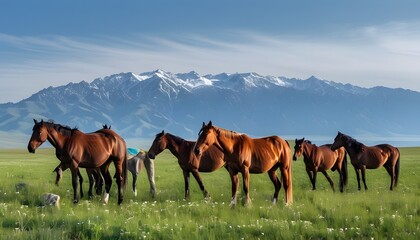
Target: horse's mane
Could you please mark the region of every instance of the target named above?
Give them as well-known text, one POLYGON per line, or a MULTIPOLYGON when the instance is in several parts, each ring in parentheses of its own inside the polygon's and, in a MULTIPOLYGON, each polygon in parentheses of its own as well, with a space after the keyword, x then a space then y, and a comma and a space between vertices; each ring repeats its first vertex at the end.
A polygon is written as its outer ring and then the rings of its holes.
POLYGON ((343 134, 346 137, 348 144, 349 142, 356 152, 363 151, 363 149, 365 145, 363 143, 359 142, 355 139, 347 135, 343 134))
POLYGON ((163 132, 159 132, 161 133, 156 134, 156 138, 160 138, 161 137, 165 134, 168 135, 178 144, 182 143, 182 142, 186 140, 178 136, 173 135, 173 134, 163 132))
POLYGON ((172 134, 168 133, 165 134, 169 135, 177 144, 179 144, 185 141, 186 140, 178 136, 176 136, 172 134))
POLYGON ((232 139, 233 138, 235 138, 241 136, 242 134, 236 132, 231 130, 227 130, 222 128, 213 126, 213 127, 216 131, 219 134, 224 137, 232 139))
POLYGON ((47 122, 43 122, 47 125, 47 127, 55 128, 54 129, 59 132, 65 136, 71 136, 75 130, 79 130, 76 128, 70 128, 69 126, 63 125, 56 123, 52 120, 48 120, 47 122))

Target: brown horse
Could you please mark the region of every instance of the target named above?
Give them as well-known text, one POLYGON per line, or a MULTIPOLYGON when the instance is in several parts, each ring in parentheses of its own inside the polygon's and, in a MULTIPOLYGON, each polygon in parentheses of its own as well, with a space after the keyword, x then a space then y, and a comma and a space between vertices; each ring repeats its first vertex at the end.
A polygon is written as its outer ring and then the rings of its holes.
POLYGON ((289 144, 284 140, 277 136, 272 136, 254 139, 246 135, 223 129, 212 125, 211 121, 206 125, 204 122, 194 149, 196 155, 204 154, 207 149, 214 144, 224 152, 227 168, 231 176, 232 186, 232 197, 230 206, 233 207, 236 205, 236 197, 239 180, 238 173, 241 172, 243 179, 243 188, 245 195, 245 204, 250 204, 251 200, 249 194, 249 173, 263 173, 267 172, 275 188, 273 199, 273 203, 277 203, 279 191, 281 188, 281 183, 276 174, 276 170, 280 168, 283 185, 286 195, 286 205, 293 203, 292 188, 292 171, 291 152, 289 144))
POLYGON ((382 144, 374 146, 369 147, 342 133, 338 131, 338 134, 335 138, 334 142, 331 147, 332 151, 333 150, 344 147, 348 153, 351 159, 351 162, 356 172, 357 179, 358 183, 358 190, 362 189, 361 188, 360 183, 360 172, 361 172, 365 190, 368 189, 366 184, 365 177, 365 173, 366 169, 375 169, 384 166, 391 178, 390 190, 397 186, 399 174, 400 164, 400 154, 399 149, 388 144, 382 144))
POLYGON ((48 140, 56 149, 56 155, 66 167, 70 168, 72 175, 72 184, 74 192, 74 203, 79 202, 78 185, 78 175, 79 167, 84 168, 96 168, 100 167, 103 176, 105 180, 105 187, 104 202, 107 203, 112 182, 112 178, 109 172, 109 166, 112 161, 117 169, 115 175, 118 188, 118 204, 121 204, 123 200, 123 189, 126 185, 127 177, 126 150, 126 145, 124 140, 112 130, 108 129, 102 129, 92 133, 86 134, 76 129, 71 129, 65 126, 51 122, 37 122, 34 118, 34 123, 33 132, 28 144, 28 152, 33 153, 43 143, 48 140))
POLYGON ((149 154, 149 158, 153 159, 165 149, 169 149, 172 154, 178 159, 178 163, 182 170, 184 176, 185 190, 184 195, 185 199, 189 199, 190 195, 189 186, 190 172, 194 176, 205 198, 209 197, 207 190, 206 190, 199 174, 199 172, 212 172, 224 166, 223 153, 215 147, 211 147, 200 157, 194 156, 193 150, 195 142, 185 140, 177 136, 162 131, 161 133, 157 134, 155 139, 148 152, 149 154))
POLYGON ((344 187, 347 183, 347 162, 346 151, 343 147, 333 151, 330 149, 331 144, 328 144, 320 146, 319 147, 309 141, 303 138, 299 140, 296 138, 295 143, 293 158, 296 161, 299 156, 304 155, 304 161, 309 178, 315 191, 316 187, 316 181, 317 171, 322 172, 327 179, 333 191, 335 191, 333 182, 329 175, 328 176, 327 170, 331 169, 333 171, 337 170, 339 174, 340 178, 340 192, 343 192, 344 187))

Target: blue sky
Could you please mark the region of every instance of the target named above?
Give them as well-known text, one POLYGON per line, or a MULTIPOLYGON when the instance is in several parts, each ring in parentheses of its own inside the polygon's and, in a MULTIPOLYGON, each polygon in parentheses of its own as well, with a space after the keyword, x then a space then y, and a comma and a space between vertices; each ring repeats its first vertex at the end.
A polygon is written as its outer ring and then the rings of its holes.
POLYGON ((262 75, 293 77, 305 79, 313 75, 323 79, 369 87, 378 85, 407 88, 420 91, 420 1, 358 1, 274 1, 270 0, 256 1, 203 1, 199 0, 163 1, 158 0, 150 1, 69 1, 0 0, 0 103, 19 101, 48 86, 57 86, 73 82, 88 81, 111 74, 130 71, 137 73, 159 69, 171 72, 187 72, 194 70, 201 74, 228 72, 256 72, 262 75))

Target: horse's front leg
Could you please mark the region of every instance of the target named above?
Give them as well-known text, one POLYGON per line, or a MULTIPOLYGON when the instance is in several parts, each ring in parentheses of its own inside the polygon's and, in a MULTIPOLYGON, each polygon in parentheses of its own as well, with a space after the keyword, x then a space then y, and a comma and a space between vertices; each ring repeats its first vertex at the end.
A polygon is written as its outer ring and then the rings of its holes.
POLYGON ((361 190, 360 181, 360 172, 359 174, 360 170, 361 169, 359 169, 355 167, 354 167, 356 174, 358 186, 358 190, 360 191, 361 190))
POLYGON ((245 166, 244 166, 242 170, 243 184, 243 189, 245 194, 244 205, 247 206, 251 204, 251 200, 249 192, 249 187, 250 183, 249 178, 250 178, 249 173, 249 168, 245 166))
POLYGON ((185 200, 189 200, 190 198, 189 186, 190 178, 190 173, 188 171, 184 170, 183 169, 184 183, 184 198, 185 200))
POLYGON ((237 191, 239 183, 238 172, 235 171, 229 168, 228 169, 231 178, 232 186, 231 191, 232 189, 232 196, 231 200, 230 207, 233 208, 236 206, 237 200, 237 191))
POLYGON ((79 185, 78 178, 79 170, 77 166, 71 168, 72 180, 72 184, 74 195, 73 202, 74 204, 78 203, 79 199, 78 187, 79 185))
POLYGON ((368 190, 368 188, 366 184, 365 173, 366 175, 366 167, 364 164, 361 169, 362 179, 365 189, 366 190, 368 190))
POLYGON ((281 183, 278 177, 277 178, 276 170, 278 169, 271 169, 268 173, 269 176, 275 188, 275 190, 274 195, 272 200, 274 205, 275 204, 276 204, 278 200, 279 190, 280 192, 281 187, 281 183))
POLYGON ((313 187, 313 191, 314 189, 314 184, 315 186, 313 179, 313 170, 312 170, 308 168, 306 168, 306 173, 307 171, 308 176, 313 187))
POLYGON ((205 188, 201 178, 197 169, 194 169, 192 172, 193 175, 199 185, 201 191, 202 191, 204 198, 209 198, 210 196, 206 189, 205 188))
POLYGON ((330 184, 331 187, 334 192, 335 192, 334 184, 332 180, 326 171, 322 171, 322 172, 327 179, 330 184))
POLYGON ((103 198, 103 203, 106 204, 108 203, 109 199, 109 193, 111 188, 112 182, 112 178, 109 172, 109 168, 108 170, 109 165, 106 162, 105 164, 101 166, 101 172, 105 182, 105 190, 103 198))

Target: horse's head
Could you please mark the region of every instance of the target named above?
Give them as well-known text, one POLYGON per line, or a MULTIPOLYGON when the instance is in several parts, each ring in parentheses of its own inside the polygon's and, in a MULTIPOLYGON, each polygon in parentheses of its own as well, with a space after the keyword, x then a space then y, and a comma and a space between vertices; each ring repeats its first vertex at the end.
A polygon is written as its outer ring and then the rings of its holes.
POLYGON ((298 157, 300 157, 301 156, 303 152, 303 148, 304 138, 303 138, 299 140, 297 139, 295 139, 295 144, 294 149, 293 160, 296 161, 298 157))
POLYGON ((344 146, 347 139, 347 136, 344 134, 340 132, 339 131, 336 137, 335 136, 334 142, 331 146, 330 148, 334 151, 338 149, 339 148, 344 146))
POLYGON ((167 148, 167 146, 168 142, 166 133, 163 130, 161 133, 157 134, 152 144, 152 145, 148 151, 148 155, 150 159, 155 159, 155 157, 165 149, 167 148))
POLYGON ((48 131, 46 125, 42 119, 39 123, 38 121, 34 119, 34 126, 32 130, 33 131, 27 147, 29 152, 31 153, 35 153, 35 150, 43 143, 47 140, 48 135, 48 131))
POLYGON ((210 120, 207 125, 203 122, 202 128, 200 129, 198 138, 194 147, 194 153, 197 157, 201 154, 217 141, 217 136, 216 129, 212 126, 212 122, 210 120))

